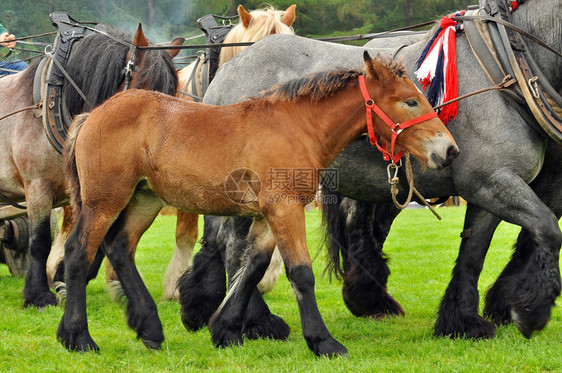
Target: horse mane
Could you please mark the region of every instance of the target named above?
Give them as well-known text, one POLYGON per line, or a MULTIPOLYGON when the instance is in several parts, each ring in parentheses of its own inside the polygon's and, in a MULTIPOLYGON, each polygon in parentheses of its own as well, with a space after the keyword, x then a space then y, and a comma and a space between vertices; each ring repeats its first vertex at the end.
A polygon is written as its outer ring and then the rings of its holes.
MULTIPOLYGON (((262 92, 263 98, 270 98, 274 100, 285 101, 294 101, 300 97, 309 96, 315 102, 332 95, 341 89, 351 84, 356 87, 359 83, 355 80, 361 75, 366 74, 364 71, 353 69, 346 70, 324 71, 308 75, 288 81, 279 85, 274 86, 268 90, 262 92)), ((385 81, 398 79, 407 75, 405 66, 403 60, 395 61, 388 56, 379 54, 374 58, 383 64, 386 69, 391 73, 385 81)), ((386 81, 380 82, 383 86, 386 81)))
MULTIPOLYGON (((272 7, 268 7, 261 9, 257 9, 250 12, 252 18, 247 28, 240 22, 230 30, 223 43, 252 42, 260 40, 269 35, 274 34, 294 34, 293 28, 288 26, 281 22, 283 16, 286 11, 278 10, 272 7)), ((248 46, 238 46, 236 47, 226 47, 221 49, 219 66, 229 61, 248 46)))
MULTIPOLYGON (((65 81, 63 88, 63 97, 71 115, 75 115, 92 109, 116 93, 117 89, 124 82, 123 70, 133 37, 104 24, 103 31, 114 38, 125 41, 120 43, 100 33, 96 32, 87 36, 76 45, 66 65, 66 70, 88 99, 94 107, 89 107, 69 82, 65 81)), ((171 95, 175 93, 177 86, 177 76, 171 57, 167 51, 159 50, 145 50, 144 55, 143 66, 137 73, 132 88, 139 88, 160 91, 171 95)))

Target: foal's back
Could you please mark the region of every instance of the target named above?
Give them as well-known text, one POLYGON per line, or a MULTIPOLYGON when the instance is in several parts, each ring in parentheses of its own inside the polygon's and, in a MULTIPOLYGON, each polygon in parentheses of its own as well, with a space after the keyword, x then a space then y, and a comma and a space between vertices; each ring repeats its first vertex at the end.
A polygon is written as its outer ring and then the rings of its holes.
POLYGON ((188 210, 228 215, 239 214, 252 214, 258 210, 252 203, 242 207, 233 203, 224 192, 224 183, 229 173, 240 168, 251 167, 247 140, 259 135, 259 130, 239 118, 261 115, 259 110, 247 112, 245 104, 218 107, 182 100, 156 92, 141 90, 130 90, 119 94, 90 113, 76 138, 75 154, 79 169, 80 184, 85 184, 94 174, 96 182, 83 189, 83 199, 93 206, 104 199, 126 200, 140 180, 147 180, 151 188, 165 201, 188 210), (120 190, 105 191, 99 190, 105 185, 115 185, 120 190))

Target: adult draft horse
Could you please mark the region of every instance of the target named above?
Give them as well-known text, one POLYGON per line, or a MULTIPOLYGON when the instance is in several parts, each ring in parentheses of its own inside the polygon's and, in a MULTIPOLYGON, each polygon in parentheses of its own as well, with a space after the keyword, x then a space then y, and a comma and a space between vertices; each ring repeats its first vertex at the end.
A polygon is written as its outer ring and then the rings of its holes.
MULTIPOLYGON (((478 291, 478 281, 493 234, 501 219, 469 203, 467 209, 460 250, 450 283, 442 300, 434 331, 439 336, 470 338, 486 338, 495 336, 495 327, 513 322, 528 339, 534 332, 544 328, 550 317, 551 308, 559 292, 559 272, 552 268, 542 275, 545 282, 551 282, 551 287, 535 283, 527 280, 536 269, 538 258, 544 255, 526 230, 522 230, 518 238, 512 258, 495 282, 488 291, 482 318, 478 313, 479 296, 478 291), (533 297, 520 297, 523 292, 533 292, 533 297)), ((346 305, 354 315, 376 318, 387 315, 404 315, 404 309, 387 291, 386 285, 390 272, 382 250, 393 221, 400 212, 379 187, 372 191, 364 191, 366 200, 354 200, 324 189, 323 197, 337 202, 325 206, 323 211, 330 259, 329 268, 339 277, 343 278, 342 294, 346 305)), ((562 145, 553 142, 548 144, 545 154, 545 161, 540 173, 529 185, 545 205, 549 207, 559 220, 562 215, 562 194, 557 186, 562 182, 562 145)), ((425 195, 432 195, 433 181, 416 179, 416 187, 425 195)), ((554 254, 542 261, 552 261, 552 267, 558 263, 558 257, 554 254)), ((355 182, 367 182, 356 177, 355 182)), ((342 158, 342 166, 349 161, 342 158)))
MULTIPOLYGON (((51 248, 50 217, 53 203, 62 199, 65 195, 64 178, 62 168, 62 157, 50 143, 45 134, 40 119, 36 118, 31 109, 0 119, 0 192, 16 201, 26 200, 29 219, 30 251, 30 265, 27 273, 23 295, 25 306, 43 307, 56 304, 56 298, 49 288, 46 276, 46 261, 51 248)), ((67 73, 83 91, 91 105, 87 104, 66 80, 64 84, 64 100, 72 116, 86 110, 90 110, 122 88, 124 80, 123 71, 132 46, 147 46, 148 44, 140 26, 134 38, 110 27, 105 27, 101 29, 111 37, 95 32, 78 42, 66 66, 67 73)), ((135 54, 139 70, 133 73, 131 87, 150 89, 174 95, 177 85, 177 77, 170 53, 166 51, 145 51, 136 49, 135 54)), ((35 61, 24 72, 0 78, 0 118, 18 109, 33 105, 33 82, 39 61, 35 61)))
MULTIPOLYGON (((558 260, 561 238, 558 219, 562 213, 556 189, 556 182, 561 163, 559 146, 547 140, 527 123, 498 92, 488 92, 460 100, 458 116, 448 126, 459 145, 461 154, 449 169, 423 172, 422 167, 414 162, 414 174, 418 189, 427 198, 460 195, 469 202, 461 248, 452 281, 442 302, 435 330, 436 335, 460 337, 492 337, 496 327, 479 315, 478 279, 492 234, 500 219, 519 225, 523 228, 513 259, 487 296, 486 314, 498 325, 516 318, 518 328, 527 336, 547 323, 555 298, 561 293, 558 260)), ((382 243, 398 210, 391 206, 381 205, 392 201, 387 182, 386 164, 376 152, 369 152, 365 140, 359 140, 352 143, 330 166, 338 169, 338 190, 341 194, 368 202, 369 210, 360 210, 353 216, 347 207, 344 217, 355 224, 347 237, 334 235, 339 244, 370 248, 371 253, 360 261, 378 281, 376 286, 356 268, 353 273, 364 280, 344 290, 347 302, 353 313, 361 315, 403 314, 403 308, 385 291, 389 270, 382 256, 382 243), (372 210, 372 203, 377 203, 377 212, 372 210)), ((276 36, 254 45, 222 69, 209 88, 204 102, 219 105, 232 104, 277 82, 319 69, 348 65, 349 57, 361 53, 359 48, 317 42, 297 37, 276 36), (257 73, 257 67, 265 65, 276 72, 275 76, 257 73)), ((239 266, 237 261, 244 244, 229 242, 232 252, 223 263, 217 247, 203 246, 201 260, 196 255, 193 268, 182 280, 187 286, 180 285, 180 302, 182 306, 182 319, 188 329, 202 326, 222 299, 217 299, 216 285, 211 284, 213 276, 223 276, 225 264, 231 276, 239 266), (207 309, 198 307, 203 301, 207 309)), ((513 15, 513 23, 559 49, 562 42, 562 29, 547 25, 558 25, 562 12, 560 1, 530 0, 519 5, 513 15)), ((456 41, 459 96, 492 85, 470 49, 465 35, 460 33, 456 41)), ((528 41, 528 47, 546 78, 558 92, 562 91, 562 77, 559 70, 560 58, 541 49, 539 45, 528 41)), ((432 34, 428 33, 421 41, 399 49, 374 49, 404 59, 408 68, 416 70, 416 62, 432 34)), ((261 297, 252 297, 247 316, 250 320, 259 320, 270 313, 261 297)), ((222 236, 229 235, 234 227, 217 223, 222 236)), ((353 270, 351 258, 344 258, 346 279, 353 282, 346 265, 353 270)), ((400 185, 400 196, 406 194, 405 188, 400 185)), ((357 253, 356 248, 348 246, 350 253, 357 253)), ((208 234, 216 235, 217 231, 210 228, 208 234)), ((236 223, 237 229, 242 229, 243 223, 236 223)))
MULTIPOLYGON (((229 31, 223 43, 255 42, 271 34, 293 34, 292 25, 296 17, 295 13, 296 5, 291 5, 284 11, 277 10, 271 7, 253 10, 248 13, 240 4, 237 9, 240 22, 229 31)), ((180 277, 192 264, 193 250, 198 238, 198 215, 184 211, 177 210, 176 245, 162 282, 164 299, 179 299, 179 293, 177 286, 177 282, 180 277)), ((177 96, 186 99, 192 99, 189 95, 184 94, 185 91, 200 97, 204 96, 202 80, 203 64, 197 64, 193 62, 188 66, 178 71, 178 89, 177 96)), ((258 285, 263 292, 269 291, 281 273, 281 265, 276 265, 274 271, 267 271, 263 281, 258 285)), ((226 47, 221 49, 219 67, 227 62, 247 47, 242 46, 226 47)), ((106 278, 109 287, 114 295, 121 295, 119 280, 107 261, 107 269, 106 278)), ((277 263, 281 261, 277 251, 275 257, 277 263)), ((130 248, 133 256, 136 249, 136 245, 130 248)), ((60 257, 64 254, 61 246, 60 257)), ((144 232, 138 231, 139 236, 144 232)))
MULTIPOLYGON (((74 121, 65 151, 65 169, 77 223, 65 246, 65 277, 67 281, 67 303, 56 336, 69 350, 99 350, 88 331, 86 312, 86 273, 101 243, 120 280, 128 299, 128 322, 148 348, 158 348, 164 338, 156 307, 127 251, 130 237, 126 228, 137 205, 137 197, 162 199, 172 205, 192 212, 219 215, 242 215, 254 217, 248 238, 252 248, 227 297, 210 322, 212 340, 217 347, 243 343, 244 316, 249 298, 268 265, 275 246, 279 248, 297 296, 305 339, 311 350, 320 355, 346 354, 346 349, 330 335, 320 316, 314 294, 314 278, 305 239, 304 206, 314 196, 317 184, 314 180, 306 187, 267 182, 273 169, 307 169, 316 173, 327 167, 343 148, 365 131, 365 103, 375 102, 394 122, 377 117, 368 129, 390 144, 391 138, 396 141, 396 150, 409 151, 429 168, 441 168, 451 163, 458 153, 456 144, 425 98, 406 76, 402 65, 388 63, 380 57, 373 59, 364 52, 366 73, 356 70, 326 71, 291 81, 265 92, 263 97, 232 105, 220 107, 194 103, 153 92, 134 90, 123 92, 91 112, 74 121), (405 128, 396 139, 395 122, 405 128), (283 195, 289 199, 275 198, 283 195)), ((145 202, 142 207, 145 217, 151 217, 145 202)))

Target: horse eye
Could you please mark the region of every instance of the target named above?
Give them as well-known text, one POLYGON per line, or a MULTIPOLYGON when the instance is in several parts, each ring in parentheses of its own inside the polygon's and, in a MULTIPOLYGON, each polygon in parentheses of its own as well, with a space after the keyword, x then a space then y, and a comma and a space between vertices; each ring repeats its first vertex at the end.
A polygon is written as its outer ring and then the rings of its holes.
POLYGON ((409 107, 416 107, 418 104, 417 100, 409 100, 405 102, 409 107))

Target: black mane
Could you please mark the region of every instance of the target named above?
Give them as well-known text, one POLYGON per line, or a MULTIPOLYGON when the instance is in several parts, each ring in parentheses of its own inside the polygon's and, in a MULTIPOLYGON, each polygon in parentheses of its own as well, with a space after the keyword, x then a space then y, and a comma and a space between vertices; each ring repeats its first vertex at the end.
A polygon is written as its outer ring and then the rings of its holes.
MULTIPOLYGON (((91 110, 116 93, 124 78, 123 71, 133 37, 108 26, 104 26, 103 31, 113 37, 126 42, 120 43, 100 33, 93 33, 78 42, 73 50, 66 66, 67 71, 74 81, 81 89, 94 107, 89 107, 71 84, 65 81, 63 88, 65 102, 72 116, 91 110)), ((166 50, 147 50, 142 68, 138 71, 132 88, 138 88, 159 91, 167 94, 174 95, 177 88, 177 74, 170 55, 166 50)))
POLYGON ((263 92, 264 97, 271 97, 278 100, 289 101, 293 101, 302 96, 309 96, 314 102, 333 94, 350 83, 355 80, 353 84, 357 85, 356 78, 360 75, 365 74, 363 71, 351 70, 324 71, 308 75, 298 78, 290 80, 282 84, 274 86, 268 90, 263 92))
MULTIPOLYGON (((367 73, 363 71, 351 69, 346 70, 324 71, 310 74, 299 78, 293 79, 281 84, 274 86, 268 90, 262 92, 264 97, 271 97, 278 100, 293 101, 302 96, 309 96, 314 102, 330 96, 339 90, 350 84, 353 86, 359 85, 356 80, 359 76, 367 73)), ((377 55, 374 59, 382 63, 384 67, 391 74, 390 77, 396 78, 400 78, 407 75, 403 61, 396 61, 388 56, 382 55, 377 55)))

